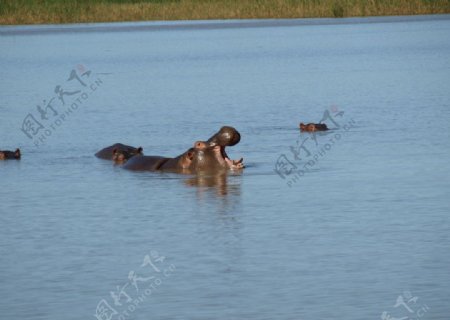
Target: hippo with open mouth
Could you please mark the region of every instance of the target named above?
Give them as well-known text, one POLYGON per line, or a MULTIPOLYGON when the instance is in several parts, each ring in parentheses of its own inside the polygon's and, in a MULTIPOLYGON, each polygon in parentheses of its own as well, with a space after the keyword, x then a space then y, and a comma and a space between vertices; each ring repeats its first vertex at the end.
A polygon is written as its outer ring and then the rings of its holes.
POLYGON ((174 158, 163 157, 159 156, 151 156, 137 155, 130 158, 123 166, 124 169, 138 171, 159 171, 192 174, 202 172, 211 172, 213 173, 226 170, 238 170, 244 168, 243 159, 237 160, 231 160, 224 149, 229 146, 233 146, 239 143, 240 139, 240 134, 234 127, 224 126, 219 131, 206 141, 199 141, 195 142, 193 147, 189 148, 186 152, 174 158))

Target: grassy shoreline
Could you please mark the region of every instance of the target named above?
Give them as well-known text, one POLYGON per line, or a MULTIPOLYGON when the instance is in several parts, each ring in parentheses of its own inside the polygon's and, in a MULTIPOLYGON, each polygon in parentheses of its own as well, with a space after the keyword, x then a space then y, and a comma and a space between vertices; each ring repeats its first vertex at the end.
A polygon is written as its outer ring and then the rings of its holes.
POLYGON ((74 23, 134 21, 163 20, 197 20, 220 19, 247 19, 288 18, 353 17, 403 15, 436 14, 450 14, 450 0, 77 0, 0 0, 0 25, 37 24, 51 24, 74 23))

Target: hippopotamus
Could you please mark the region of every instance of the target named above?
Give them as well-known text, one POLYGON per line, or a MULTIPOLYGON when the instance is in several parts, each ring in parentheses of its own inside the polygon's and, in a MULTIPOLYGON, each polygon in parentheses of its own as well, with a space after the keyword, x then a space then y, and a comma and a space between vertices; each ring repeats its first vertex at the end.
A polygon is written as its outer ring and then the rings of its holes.
POLYGON ((138 148, 126 145, 120 143, 116 143, 99 151, 95 155, 96 157, 107 160, 112 160, 122 162, 120 161, 125 161, 135 155, 144 153, 142 147, 138 147, 138 148))
POLYGON ((225 147, 236 145, 240 140, 240 135, 238 131, 232 127, 224 126, 207 141, 199 141, 195 142, 193 147, 190 148, 185 152, 178 156, 173 158, 158 156, 151 156, 137 155, 129 159, 123 166, 124 169, 138 171, 159 171, 190 174, 202 172, 216 172, 228 170, 238 170, 244 167, 242 158, 239 160, 230 160, 225 151, 225 147))
POLYGON ((4 160, 13 159, 17 160, 21 159, 21 153, 19 148, 18 148, 14 151, 0 151, 0 160, 4 160))
POLYGON ((129 159, 134 156, 139 155, 143 155, 143 149, 144 148, 140 147, 135 150, 131 152, 128 150, 121 149, 117 148, 113 149, 112 154, 113 152, 113 156, 112 160, 113 160, 115 164, 123 164, 129 159))
POLYGON ((311 123, 306 124, 300 123, 299 127, 302 132, 304 131, 309 132, 321 131, 325 131, 329 130, 326 124, 318 123, 319 124, 311 123))

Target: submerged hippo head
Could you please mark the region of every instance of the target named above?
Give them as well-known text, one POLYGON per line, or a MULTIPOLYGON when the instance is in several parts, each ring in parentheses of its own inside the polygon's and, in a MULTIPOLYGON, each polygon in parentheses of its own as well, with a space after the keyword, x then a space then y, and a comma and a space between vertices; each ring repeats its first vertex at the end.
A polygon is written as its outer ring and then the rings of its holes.
POLYGON ((315 130, 320 131, 325 131, 329 130, 326 124, 318 123, 320 124, 315 124, 315 130))
POLYGON ((13 159, 19 160, 21 157, 21 153, 19 148, 18 148, 14 151, 0 151, 0 160, 4 160, 13 159))
POLYGON ((329 129, 328 128, 326 124, 319 123, 317 124, 313 123, 303 124, 305 123, 300 123, 299 127, 302 132, 304 131, 309 132, 321 131, 325 131, 329 129))
POLYGON ((316 131, 315 130, 315 125, 312 123, 306 124, 302 123, 301 122, 299 126, 301 131, 312 132, 316 131))
POLYGON ((142 155, 143 153, 143 149, 144 148, 140 147, 136 149, 125 149, 115 148, 112 153, 113 153, 112 160, 117 164, 122 164, 126 162, 127 160, 136 155, 142 155))

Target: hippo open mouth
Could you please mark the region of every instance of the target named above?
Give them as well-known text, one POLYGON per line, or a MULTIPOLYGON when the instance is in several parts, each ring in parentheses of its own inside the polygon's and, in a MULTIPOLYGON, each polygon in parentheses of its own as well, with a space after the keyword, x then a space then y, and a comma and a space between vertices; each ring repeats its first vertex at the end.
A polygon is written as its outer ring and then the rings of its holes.
POLYGON ((210 147, 212 147, 217 160, 221 165, 226 166, 231 169, 240 169, 244 168, 243 159, 243 158, 238 159, 240 160, 234 160, 230 159, 225 150, 226 146, 215 145, 214 143, 210 143, 210 147))
POLYGON ((224 126, 215 134, 207 141, 208 147, 212 148, 216 159, 220 165, 225 166, 231 169, 240 169, 244 167, 242 158, 238 160, 231 160, 224 149, 228 146, 233 146, 239 143, 241 137, 239 132, 234 128, 230 126, 224 126))

